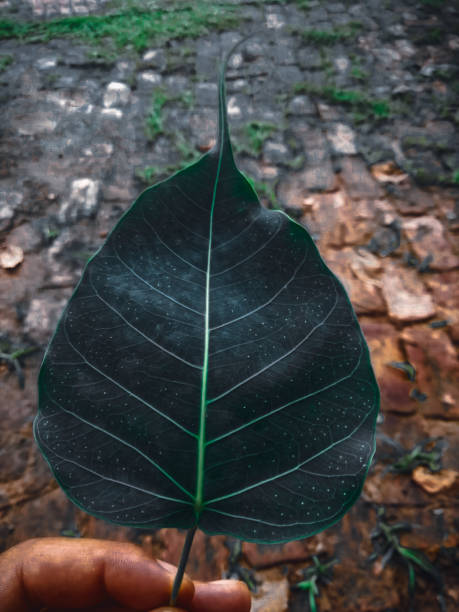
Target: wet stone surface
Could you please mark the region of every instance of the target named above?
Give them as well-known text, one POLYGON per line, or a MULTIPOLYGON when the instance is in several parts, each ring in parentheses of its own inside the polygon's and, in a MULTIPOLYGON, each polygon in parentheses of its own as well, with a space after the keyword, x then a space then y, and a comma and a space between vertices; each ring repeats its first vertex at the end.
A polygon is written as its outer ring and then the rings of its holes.
MULTIPOLYGON (((459 604, 454 576, 459 540, 457 520, 459 424, 457 343, 459 339, 458 290, 459 111, 457 107, 459 35, 459 8, 451 2, 276 2, 247 2, 231 2, 239 23, 192 37, 152 39, 140 50, 120 49, 115 54, 77 39, 50 38, 46 43, 0 39, 0 353, 33 347, 35 351, 21 357, 24 385, 7 360, 0 360, 0 542, 2 550, 29 537, 58 535, 68 529, 83 536, 130 540, 157 556, 176 564, 185 535, 172 529, 149 533, 114 527, 88 516, 69 503, 52 478, 33 441, 32 422, 37 406, 36 378, 45 347, 86 262, 139 192, 208 151, 216 139, 216 60, 242 35, 264 26, 267 33, 253 37, 231 60, 228 75, 228 112, 238 166, 265 188, 258 189, 263 205, 283 208, 310 231, 324 258, 345 285, 367 338, 382 397, 377 453, 360 499, 339 524, 307 540, 272 546, 243 543, 240 565, 255 571, 260 584, 253 610, 305 610, 307 594, 289 588, 300 581, 314 554, 323 560, 338 558, 330 583, 321 585, 317 602, 321 610, 408 610, 408 578, 402 563, 369 562, 378 507, 385 506, 387 522, 408 522, 413 528, 400 536, 403 545, 421 550, 441 572, 448 610, 459 604), (443 440, 441 470, 415 465, 400 473, 392 469, 401 456, 429 438, 443 440), (411 364, 416 374, 410 377, 395 364, 411 364), (247 135, 258 129, 259 140, 247 135)), ((106 14, 124 5, 103 0, 0 0, 0 19, 46 23, 49 18, 106 14)), ((199 535, 191 554, 189 570, 193 577, 208 580, 226 575, 230 558, 226 538, 199 535)), ((438 611, 436 582, 419 572, 414 609, 438 611)))

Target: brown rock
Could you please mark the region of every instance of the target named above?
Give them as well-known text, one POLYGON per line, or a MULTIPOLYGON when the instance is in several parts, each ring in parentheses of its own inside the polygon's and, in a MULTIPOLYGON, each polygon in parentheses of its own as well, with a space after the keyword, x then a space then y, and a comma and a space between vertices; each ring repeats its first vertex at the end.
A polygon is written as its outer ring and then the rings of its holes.
POLYGON ((250 566, 256 569, 265 569, 275 566, 288 563, 296 563, 310 559, 314 555, 325 553, 332 558, 335 548, 338 544, 341 538, 340 531, 345 523, 347 514, 341 522, 329 529, 306 539, 287 542, 279 544, 259 544, 251 542, 242 542, 242 550, 245 558, 250 566))
MULTIPOLYGON (((57 486, 52 478, 48 467, 46 463, 43 459, 35 443, 29 439, 27 461, 21 474, 15 479, 9 479, 1 485, 1 489, 0 510, 10 508, 41 495, 45 491, 49 491, 57 486)), ((8 469, 5 475, 8 475, 8 469)))
POLYGON ((457 530, 453 527, 457 518, 457 510, 454 506, 447 508, 445 502, 445 498, 442 499, 442 508, 437 506, 432 512, 432 499, 428 497, 430 504, 421 508, 413 506, 402 508, 397 508, 391 511, 391 521, 398 522, 405 522, 416 525, 416 529, 400 533, 400 543, 404 546, 420 549, 434 560, 441 546, 449 547, 453 547, 457 545, 458 537, 457 530))
POLYGON ((375 203, 370 200, 362 200, 357 203, 351 201, 344 191, 341 190, 330 194, 315 194, 303 199, 303 209, 305 213, 301 220, 318 240, 319 249, 323 250, 329 247, 342 247, 348 245, 361 245, 367 243, 378 227, 375 203))
POLYGON ((433 293, 436 304, 452 311, 458 309, 459 299, 459 270, 453 270, 432 275, 426 275, 425 280, 426 284, 433 293))
POLYGON ((413 270, 405 268, 401 269, 393 265, 389 265, 386 270, 382 278, 382 292, 387 304, 390 318, 399 322, 412 322, 426 319, 435 315, 436 310, 431 296, 427 291, 417 273, 413 270))
POLYGON ((258 572, 256 575, 257 580, 261 583, 257 594, 252 597, 252 603, 251 612, 285 612, 288 610, 289 590, 289 584, 287 578, 281 574, 279 570, 271 570, 263 572, 258 572))
POLYGON ((419 489, 413 486, 408 475, 400 474, 385 473, 380 464, 366 480, 364 485, 363 494, 365 501, 380 505, 387 504, 400 506, 414 504, 418 506, 428 505, 429 501, 428 497, 419 489))
POLYGON ((359 251, 349 248, 338 250, 328 250, 325 258, 327 263, 344 285, 357 314, 380 314, 386 312, 386 306, 381 294, 380 283, 375 276, 382 270, 380 262, 375 256, 366 251, 359 251))
MULTIPOLYGON (((225 568, 226 568, 229 551, 224 544, 225 540, 225 536, 209 536, 198 530, 195 535, 187 567, 187 572, 192 579, 206 581, 220 579, 225 568)), ((159 530, 156 534, 161 543, 161 549, 160 558, 163 560, 178 566, 186 535, 185 531, 169 528, 159 530)))
POLYGON ((288 174, 279 184, 278 192, 279 198, 287 209, 291 209, 301 211, 308 207, 306 200, 307 196, 316 191, 333 191, 337 186, 336 178, 329 160, 326 160, 319 165, 308 165, 308 167, 298 172, 288 174))
POLYGON ((441 321, 446 321, 447 325, 444 329, 451 337, 454 342, 459 342, 459 270, 453 270, 431 275, 426 275, 425 282, 433 294, 435 302, 438 306, 436 320, 441 321))
POLYGON ((436 419, 429 419, 427 420, 423 420, 424 426, 424 433, 417 439, 426 438, 440 438, 446 441, 442 454, 442 466, 445 468, 457 469, 459 465, 459 428, 455 422, 451 421, 436 419))
MULTIPOLYGON (((353 560, 349 559, 334 568, 334 579, 326 587, 327 597, 331 604, 331 610, 342 612, 381 612, 388 609, 402 610, 400 593, 402 589, 395 586, 398 582, 395 568, 387 565, 378 580, 371 579, 368 568, 363 569, 357 566, 353 560), (358 591, 359 597, 357 603, 355 595, 358 591), (339 580, 335 579, 339 574, 339 580)), ((304 605, 302 610, 308 609, 304 605)))
POLYGON ((433 270, 448 270, 459 266, 459 258, 454 255, 450 244, 447 239, 442 225, 440 221, 434 217, 430 216, 423 216, 418 218, 413 219, 403 222, 403 229, 414 252, 420 261, 431 255, 433 259, 429 266, 433 270))
POLYGON ((425 491, 430 494, 435 494, 451 488, 455 483, 459 475, 457 471, 446 469, 433 473, 427 468, 423 466, 418 466, 413 472, 412 477, 413 481, 421 487, 425 491))
POLYGON ((399 213, 403 215, 414 215, 424 214, 435 207, 435 202, 431 194, 427 191, 419 189, 419 188, 411 183, 410 179, 408 179, 399 184, 391 184, 391 199, 399 213))
POLYGON ((459 230, 459 219, 457 199, 452 192, 444 189, 437 188, 434 192, 434 197, 437 207, 441 212, 441 217, 449 231, 455 232, 459 230))
POLYGON ((154 549, 152 554, 152 545, 148 546, 144 543, 144 539, 148 541, 153 538, 146 536, 139 536, 139 532, 134 529, 110 523, 96 518, 75 507, 75 525, 79 534, 83 537, 107 540, 111 540, 121 542, 132 541, 142 546, 146 551, 154 556, 159 556, 160 548, 158 544, 154 549))
POLYGON ((39 495, 25 503, 15 507, 2 520, 9 523, 9 532, 0 542, 0 547, 4 549, 33 537, 60 536, 63 529, 71 528, 74 524, 74 512, 75 508, 60 489, 56 489, 39 495))
POLYGON ((43 258, 37 256, 31 255, 25 258, 21 266, 12 270, 6 271, 0 269, 0 319, 2 322, 2 332, 12 334, 17 336, 19 325, 16 308, 19 303, 26 304, 30 302, 30 296, 34 294, 38 286, 42 283, 46 273, 46 266, 43 265, 43 258))
POLYGON ((390 361, 404 361, 404 356, 400 348, 398 334, 394 327, 387 323, 379 323, 362 319, 361 325, 370 349, 371 359, 381 395, 381 408, 383 412, 387 411, 406 414, 413 413, 417 407, 416 403, 409 396, 411 385, 404 373, 389 366, 390 361))
POLYGON ((316 549, 318 542, 316 537, 305 540, 300 540, 279 544, 266 545, 249 542, 244 542, 242 546, 244 555, 251 567, 258 568, 268 567, 284 563, 301 561, 309 558, 311 555, 316 553, 316 549))
POLYGON ((457 382, 459 378, 459 364, 456 351, 448 335, 441 329, 432 329, 426 326, 417 326, 404 329, 401 336, 408 360, 415 366, 417 372, 416 383, 417 387, 428 396, 427 401, 421 403, 423 415, 436 416, 449 419, 459 419, 459 407, 457 382))
POLYGON ((383 197, 383 191, 379 184, 372 176, 368 170, 366 165, 359 157, 349 156, 344 158, 341 163, 341 178, 344 184, 345 189, 350 199, 353 200, 365 199, 372 200, 383 197))
POLYGON ((374 164, 371 168, 371 173, 375 179, 380 182, 393 183, 398 184, 408 179, 408 174, 402 171, 393 161, 381 162, 383 163, 374 164))
POLYGON ((24 258, 24 254, 22 248, 18 246, 14 245, 9 245, 0 251, 0 266, 4 269, 10 270, 15 268, 21 264, 24 258))

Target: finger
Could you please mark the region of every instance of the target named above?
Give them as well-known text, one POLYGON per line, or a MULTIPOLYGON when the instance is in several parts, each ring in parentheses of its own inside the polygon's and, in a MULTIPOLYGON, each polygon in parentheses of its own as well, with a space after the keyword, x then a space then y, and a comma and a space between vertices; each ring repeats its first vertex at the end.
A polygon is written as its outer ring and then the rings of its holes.
POLYGON ((195 593, 189 608, 189 612, 220 612, 249 612, 251 607, 251 596, 249 590, 246 585, 242 582, 234 580, 220 580, 208 583, 195 583, 195 593))
MULTIPOLYGON (((150 559, 145 552, 131 544, 88 539, 45 538, 27 541, 12 548, 0 557, 0 611, 5 612, 28 612, 39 606, 54 608, 85 608, 96 607, 111 602, 125 607, 149 610, 168 603, 176 570, 172 565, 150 559)), ((192 581, 185 575, 177 602, 186 608, 193 596, 194 588, 192 581)))

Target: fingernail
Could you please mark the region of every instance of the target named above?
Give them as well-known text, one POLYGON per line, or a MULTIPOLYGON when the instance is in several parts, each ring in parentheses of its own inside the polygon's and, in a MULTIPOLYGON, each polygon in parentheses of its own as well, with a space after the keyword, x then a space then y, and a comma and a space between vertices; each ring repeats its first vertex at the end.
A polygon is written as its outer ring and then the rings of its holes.
POLYGON ((157 559, 156 562, 159 565, 165 570, 169 573, 175 575, 177 571, 177 568, 171 564, 168 563, 164 561, 157 559))

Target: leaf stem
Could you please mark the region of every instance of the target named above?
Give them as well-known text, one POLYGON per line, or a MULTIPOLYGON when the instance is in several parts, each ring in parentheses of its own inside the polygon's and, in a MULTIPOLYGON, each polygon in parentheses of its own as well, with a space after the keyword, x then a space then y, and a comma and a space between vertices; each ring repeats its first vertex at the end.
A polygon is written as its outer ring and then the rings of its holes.
POLYGON ((176 575, 174 581, 171 595, 169 605, 171 606, 175 606, 176 600, 178 595, 185 571, 186 566, 191 548, 194 536, 197 528, 197 524, 188 530, 184 545, 182 551, 180 560, 176 575))

